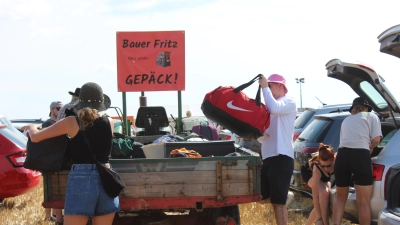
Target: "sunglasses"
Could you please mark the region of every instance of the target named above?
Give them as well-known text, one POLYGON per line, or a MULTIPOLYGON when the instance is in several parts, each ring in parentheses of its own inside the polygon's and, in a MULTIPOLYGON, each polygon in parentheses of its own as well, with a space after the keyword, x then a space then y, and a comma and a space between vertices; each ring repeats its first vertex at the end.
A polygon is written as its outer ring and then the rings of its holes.
POLYGON ((52 109, 56 109, 58 111, 62 108, 60 107, 55 107, 52 109))
POLYGON ((269 83, 268 82, 268 87, 271 88, 273 86, 269 83))
POLYGON ((330 168, 332 167, 332 164, 328 165, 320 165, 320 167, 324 169, 325 168, 329 169, 330 168))

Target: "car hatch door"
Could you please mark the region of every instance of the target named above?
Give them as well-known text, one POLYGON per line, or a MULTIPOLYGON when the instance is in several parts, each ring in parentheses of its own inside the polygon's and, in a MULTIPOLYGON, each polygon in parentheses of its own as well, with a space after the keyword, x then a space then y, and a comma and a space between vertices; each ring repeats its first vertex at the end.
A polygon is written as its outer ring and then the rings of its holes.
POLYGON ((369 103, 373 108, 374 111, 382 115, 387 115, 391 109, 398 114, 400 111, 400 106, 398 102, 387 88, 382 77, 376 73, 373 69, 366 65, 361 63, 356 64, 344 62, 338 59, 331 59, 325 66, 327 70, 328 77, 334 78, 342 81, 349 85, 359 96, 367 99, 369 103))
POLYGON ((378 40, 381 45, 380 46, 380 52, 395 56, 399 58, 400 58, 400 25, 396 25, 387 29, 378 36, 378 40))

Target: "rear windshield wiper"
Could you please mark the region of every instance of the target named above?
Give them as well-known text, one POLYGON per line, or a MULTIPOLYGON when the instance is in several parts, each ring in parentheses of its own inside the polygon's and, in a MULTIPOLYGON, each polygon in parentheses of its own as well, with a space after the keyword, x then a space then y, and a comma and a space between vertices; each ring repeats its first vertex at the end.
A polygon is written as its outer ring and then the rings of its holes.
POLYGON ((299 137, 298 136, 298 140, 303 141, 307 141, 307 139, 299 137))

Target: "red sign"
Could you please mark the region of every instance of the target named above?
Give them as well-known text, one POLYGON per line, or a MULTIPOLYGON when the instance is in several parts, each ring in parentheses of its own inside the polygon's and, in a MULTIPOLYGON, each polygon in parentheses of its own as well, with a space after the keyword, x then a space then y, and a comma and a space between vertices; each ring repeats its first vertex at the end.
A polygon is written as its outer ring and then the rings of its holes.
POLYGON ((158 32, 117 32, 116 36, 117 42, 117 69, 118 91, 121 92, 161 91, 176 90, 185 90, 185 46, 184 31, 162 31, 158 32))

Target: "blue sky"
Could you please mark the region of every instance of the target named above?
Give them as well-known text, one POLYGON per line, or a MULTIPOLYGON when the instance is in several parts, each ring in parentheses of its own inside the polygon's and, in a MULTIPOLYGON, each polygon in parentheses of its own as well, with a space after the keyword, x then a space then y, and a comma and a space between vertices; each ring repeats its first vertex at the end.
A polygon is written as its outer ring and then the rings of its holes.
MULTIPOLYGON (((111 97, 113 106, 122 107, 122 94, 117 91, 116 31, 152 31, 185 30, 186 60, 186 90, 182 92, 183 110, 191 109, 194 115, 201 115, 200 105, 206 93, 219 86, 237 86, 248 81, 258 74, 270 75, 277 72, 287 78, 288 95, 294 96, 300 108, 300 85, 296 83, 295 78, 306 78, 302 87, 302 107, 320 107, 321 103, 315 97, 328 104, 349 103, 356 96, 349 87, 326 76, 325 63, 334 58, 350 61, 356 60, 369 64, 384 78, 389 89, 400 99, 400 90, 395 86, 400 68, 399 59, 379 52, 378 35, 388 28, 397 24, 400 1, 387 1, 383 4, 376 1, 308 1, 283 0, 279 1, 259 0, 216 0, 212 1, 192 0, 103 1, 99 0, 63 1, 51 0, 0 0, 0 113, 12 119, 25 118, 47 118, 51 101, 59 100, 67 104, 70 100, 69 92, 89 81, 101 84, 105 93, 111 97)), ((148 106, 166 105, 168 114, 177 115, 177 91, 163 92, 146 92, 148 106)), ((127 114, 136 116, 140 93, 130 91, 127 95, 127 114)), ((244 91, 251 97, 255 97, 257 84, 244 91)), ((110 110, 109 114, 117 114, 110 110)))

